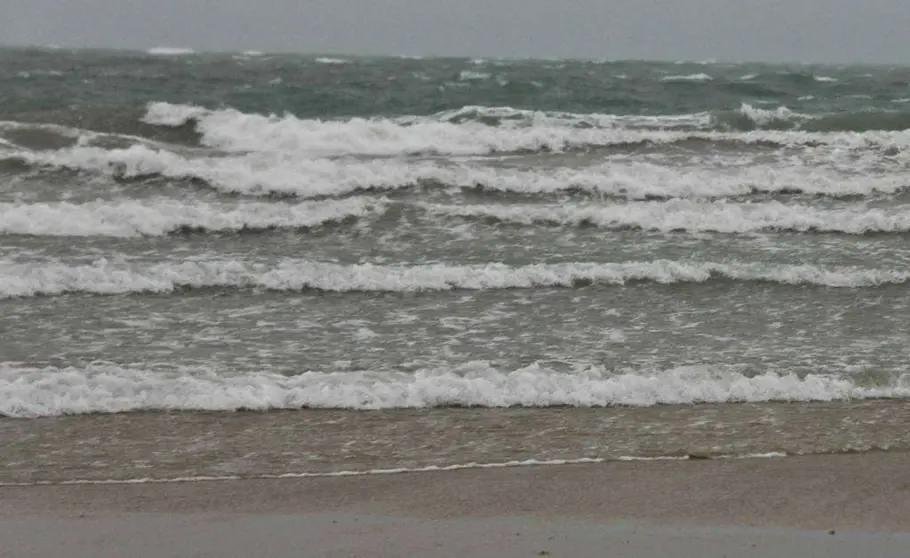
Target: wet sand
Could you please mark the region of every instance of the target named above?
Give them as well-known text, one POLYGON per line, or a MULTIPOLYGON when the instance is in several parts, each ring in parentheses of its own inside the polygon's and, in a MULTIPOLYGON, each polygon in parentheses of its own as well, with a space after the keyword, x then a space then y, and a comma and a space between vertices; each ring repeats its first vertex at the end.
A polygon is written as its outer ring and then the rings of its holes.
POLYGON ((66 416, 30 420, 0 419, 0 440, 7 441, 0 464, 0 484, 85 479, 89 480, 233 475, 243 477, 289 473, 436 466, 475 462, 488 463, 533 459, 615 459, 622 456, 737 455, 777 452, 792 454, 824 454, 875 449, 910 450, 910 402, 902 400, 868 400, 824 403, 795 403, 664 405, 642 408, 558 408, 468 409, 450 408, 382 411, 310 410, 259 413, 155 412, 66 416))
POLYGON ((0 488, 0 556, 281 556, 719 556, 910 556, 910 455, 898 451, 767 459, 628 462, 301 479, 217 481, 152 484, 62 485, 0 488))

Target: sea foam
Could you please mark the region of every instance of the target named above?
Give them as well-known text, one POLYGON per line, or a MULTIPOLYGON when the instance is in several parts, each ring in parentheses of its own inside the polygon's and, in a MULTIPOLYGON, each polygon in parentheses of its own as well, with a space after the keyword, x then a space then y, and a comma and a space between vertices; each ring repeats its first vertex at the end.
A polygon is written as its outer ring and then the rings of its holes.
POLYGON ((382 213, 387 205, 383 200, 353 198, 293 204, 248 202, 240 204, 219 204, 162 198, 149 200, 98 201, 80 204, 66 202, 25 204, 0 203, 0 234, 12 234, 42 236, 110 236, 114 237, 157 236, 185 230, 202 230, 214 232, 230 232, 279 228, 295 228, 306 229, 382 213))
MULTIPOLYGON (((518 112, 517 118, 501 114, 515 109, 485 109, 478 112, 479 120, 461 110, 428 116, 354 118, 339 120, 302 119, 292 115, 268 115, 245 113, 232 109, 209 110, 198 106, 159 103, 150 103, 143 121, 153 125, 176 126, 193 122, 205 145, 223 150, 247 153, 253 151, 288 152, 307 157, 356 155, 381 156, 432 154, 463 156, 502 153, 551 151, 558 152, 588 147, 626 146, 640 144, 663 144, 693 140, 738 142, 744 144, 777 144, 783 146, 816 146, 821 144, 841 148, 865 148, 877 144, 886 149, 910 147, 910 135, 901 131, 856 133, 759 130, 748 132, 725 132, 702 128, 711 124, 710 114, 657 117, 622 117, 606 115, 569 115, 562 113, 518 112), (502 120, 494 126, 483 123, 492 116, 502 120), (679 129, 686 126, 696 129, 679 129)), ((762 118, 755 109, 751 109, 752 118, 762 118)))
POLYGON ((508 205, 476 204, 445 205, 441 204, 422 204, 427 211, 440 215, 493 220, 505 223, 525 225, 545 224, 578 226, 583 225, 617 229, 634 228, 664 232, 679 231, 702 231, 726 233, 742 233, 764 231, 822 232, 856 234, 895 232, 902 233, 910 231, 910 215, 906 207, 872 208, 852 205, 839 208, 823 208, 800 204, 785 204, 777 201, 748 203, 712 202, 701 202, 689 200, 672 200, 668 202, 634 202, 622 204, 512 204, 508 205))
POLYGON ((145 52, 150 55, 165 56, 173 56, 190 55, 195 53, 194 49, 181 47, 154 47, 149 49, 145 52))
POLYGON ((478 360, 447 368, 426 369, 413 372, 381 371, 307 371, 291 376, 265 372, 233 373, 199 367, 179 367, 160 370, 100 363, 81 368, 30 368, 9 363, 0 365, 0 414, 13 417, 30 417, 99 412, 120 412, 142 410, 209 410, 214 411, 316 408, 371 409, 453 406, 501 407, 518 406, 600 406, 782 401, 824 401, 877 397, 910 397, 910 386, 905 378, 891 385, 865 388, 842 376, 823 374, 802 377, 770 371, 752 377, 741 374, 736 367, 699 365, 660 370, 610 370, 603 367, 580 365, 570 372, 552 370, 539 364, 505 371, 478 360))
POLYGON ((828 268, 810 265, 783 265, 728 262, 724 263, 664 260, 611 263, 587 262, 515 266, 499 263, 468 265, 441 264, 393 265, 361 264, 349 265, 288 258, 274 265, 228 260, 165 262, 152 265, 133 264, 102 259, 91 265, 69 265, 57 263, 21 263, 0 261, 0 297, 52 296, 73 292, 107 295, 135 293, 167 293, 186 288, 259 288, 280 291, 372 292, 403 292, 580 287, 592 284, 619 285, 640 281, 668 284, 681 283, 702 283, 714 280, 771 282, 786 285, 807 285, 823 287, 857 288, 906 283, 910 278, 910 271, 853 267, 828 268))
POLYGON ((198 179, 223 192, 258 195, 282 194, 306 198, 344 195, 363 190, 390 190, 413 187, 421 184, 533 195, 554 194, 576 191, 599 195, 635 199, 660 198, 710 198, 743 196, 755 193, 799 193, 834 197, 876 194, 894 194, 907 189, 907 182, 900 173, 861 172, 862 162, 850 161, 852 176, 847 181, 839 167, 815 166, 800 161, 786 160, 774 165, 750 165, 739 159, 720 160, 715 167, 676 168, 655 162, 617 158, 610 162, 570 168, 537 168, 521 169, 489 166, 473 161, 441 161, 391 158, 369 160, 326 157, 302 157, 292 152, 249 152, 226 157, 202 157, 185 155, 143 144, 124 148, 76 147, 52 151, 13 151, 3 155, 29 164, 102 173, 124 178, 159 176, 176 179, 198 179))

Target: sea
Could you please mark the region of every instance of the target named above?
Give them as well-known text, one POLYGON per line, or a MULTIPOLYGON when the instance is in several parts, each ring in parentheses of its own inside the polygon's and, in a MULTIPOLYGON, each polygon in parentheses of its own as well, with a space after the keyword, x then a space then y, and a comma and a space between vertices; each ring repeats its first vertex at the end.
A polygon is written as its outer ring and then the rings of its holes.
POLYGON ((0 49, 0 485, 331 475, 647 459, 736 458, 910 450, 910 68, 903 66, 326 56, 253 52, 203 53, 169 47, 134 52, 41 48, 0 49))

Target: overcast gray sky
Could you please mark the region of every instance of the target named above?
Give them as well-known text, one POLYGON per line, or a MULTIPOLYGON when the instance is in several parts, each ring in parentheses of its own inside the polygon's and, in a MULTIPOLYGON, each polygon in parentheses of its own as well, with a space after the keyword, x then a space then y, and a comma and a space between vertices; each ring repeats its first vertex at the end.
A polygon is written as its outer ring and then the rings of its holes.
POLYGON ((679 59, 695 59, 844 62, 859 61, 910 63, 910 0, 0 0, 0 44, 52 44, 83 47, 143 48, 158 46, 190 47, 199 50, 248 50, 372 54, 679 59))

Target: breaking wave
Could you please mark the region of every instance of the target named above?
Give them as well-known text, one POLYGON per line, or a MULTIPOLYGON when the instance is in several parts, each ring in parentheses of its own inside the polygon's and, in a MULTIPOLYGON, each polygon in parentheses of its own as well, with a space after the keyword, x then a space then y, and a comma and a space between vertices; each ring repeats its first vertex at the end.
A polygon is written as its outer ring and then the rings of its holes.
POLYGON ((590 147, 672 143, 694 139, 788 146, 823 144, 866 149, 871 143, 900 147, 910 146, 910 139, 901 126, 910 119, 907 113, 864 113, 854 116, 833 116, 828 120, 794 113, 782 107, 773 111, 743 105, 731 115, 725 113, 659 116, 588 115, 519 110, 508 108, 467 107, 426 117, 356 118, 345 120, 306 120, 287 114, 282 116, 250 114, 231 109, 211 110, 198 106, 151 103, 143 119, 144 123, 163 126, 182 126, 193 121, 204 145, 235 152, 263 151, 292 152, 313 157, 348 155, 388 156, 413 154, 483 155, 493 153, 563 151, 590 147), (849 133, 853 129, 836 123, 850 122, 853 117, 855 127, 867 120, 879 124, 878 128, 866 126, 865 131, 879 130, 878 134, 861 137, 849 133))
POLYGON ((491 220, 503 223, 525 225, 543 224, 599 227, 613 229, 638 229, 667 232, 676 231, 698 231, 728 233, 742 233, 764 231, 814 232, 856 234, 879 233, 905 233, 910 231, 910 212, 904 207, 877 209, 855 206, 839 208, 820 208, 804 205, 775 202, 754 203, 702 202, 687 200, 673 200, 669 202, 652 202, 603 205, 587 205, 571 204, 549 205, 532 204, 524 205, 457 205, 423 204, 424 208, 433 214, 491 220))
POLYGON ((75 147, 53 151, 15 151, 0 159, 16 165, 27 165, 103 173, 116 178, 132 179, 158 176, 174 179, 201 181, 222 192, 249 195, 280 195, 310 198, 347 195, 359 191, 400 189, 425 184, 478 190, 533 195, 579 192, 596 195, 634 199, 715 198, 779 193, 842 197, 897 193, 906 190, 910 184, 900 173, 863 173, 845 180, 844 174, 835 169, 785 161, 776 166, 736 165, 725 168, 679 168, 643 161, 617 161, 585 167, 566 167, 555 169, 520 169, 482 165, 471 162, 395 159, 362 160, 358 159, 303 158, 292 153, 248 153, 231 156, 206 156, 186 155, 148 145, 134 145, 128 148, 75 147))
POLYGON ((270 203, 214 204, 197 201, 158 199, 147 201, 128 200, 111 202, 101 201, 79 204, 65 202, 26 204, 0 203, 0 234, 44 236, 107 236, 116 237, 157 236, 187 231, 236 232, 285 228, 310 229, 333 223, 339 223, 384 212, 386 207, 383 200, 349 199, 293 204, 270 203))
POLYGON ((307 371, 291 376, 265 372, 234 373, 198 367, 171 367, 159 369, 98 363, 81 368, 29 367, 10 363, 0 364, 0 416, 31 417, 89 413, 111 413, 145 410, 201 410, 218 411, 316 408, 363 409, 447 407, 451 406, 494 407, 531 407, 563 406, 586 407, 741 402, 792 401, 823 401, 910 396, 910 380, 905 376, 887 385, 868 387, 857 385, 851 378, 833 374, 799 375, 769 371, 756 375, 745 375, 741 367, 699 365, 660 370, 612 370, 599 366, 577 365, 573 371, 557 371, 536 363, 516 370, 500 370, 485 362, 469 362, 449 368, 426 369, 413 372, 386 371, 336 372, 307 371))
MULTIPOLYGON (((618 115, 533 111, 499 107, 470 106, 426 116, 375 117, 326 120, 302 119, 292 115, 259 115, 228 109, 213 110, 198 106, 151 103, 140 121, 133 112, 59 116, 58 120, 78 123, 86 128, 36 122, 0 122, 0 138, 3 148, 30 150, 22 157, 35 160, 72 157, 97 160, 105 156, 84 150, 110 151, 109 158, 125 157, 124 151, 143 148, 173 158, 187 146, 202 146, 238 157, 267 154, 274 158, 313 159, 348 157, 401 157, 417 155, 445 155, 459 157, 604 149, 624 151, 707 143, 788 148, 824 146, 839 151, 873 149, 896 156, 910 151, 910 112, 886 111, 819 115, 799 113, 782 106, 770 110, 745 104, 735 110, 676 115, 618 115)), ((134 158, 151 159, 155 154, 128 153, 134 158)))
POLYGON ((346 265, 288 258, 275 265, 215 260, 158 263, 154 265, 138 265, 101 259, 90 265, 69 265, 53 263, 22 263, 0 262, 0 297, 48 296, 75 293, 106 295, 137 293, 165 293, 194 288, 257 288, 281 291, 369 292, 408 292, 462 290, 527 289, 545 287, 573 288, 595 284, 622 285, 633 282, 680 283, 703 283, 711 281, 755 281, 791 285, 855 288, 907 283, 910 271, 849 267, 827 268, 810 265, 783 265, 660 260, 642 262, 535 264, 516 266, 499 263, 480 265, 427 264, 390 266, 370 264, 346 265))

